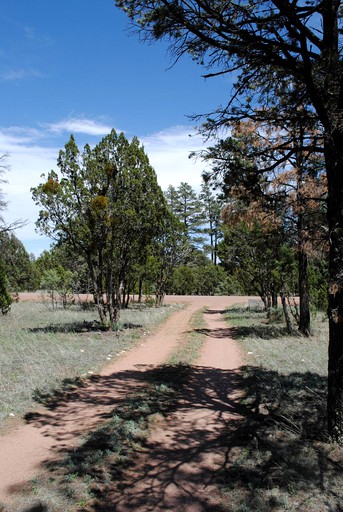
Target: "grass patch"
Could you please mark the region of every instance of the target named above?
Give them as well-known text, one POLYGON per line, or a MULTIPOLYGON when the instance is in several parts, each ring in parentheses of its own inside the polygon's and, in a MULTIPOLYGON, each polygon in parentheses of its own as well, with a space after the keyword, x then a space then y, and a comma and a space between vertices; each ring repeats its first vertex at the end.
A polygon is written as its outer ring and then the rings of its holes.
POLYGON ((120 328, 115 332, 102 332, 98 327, 97 314, 94 308, 84 309, 74 306, 66 310, 57 309, 53 310, 40 303, 20 302, 12 305, 11 311, 1 318, 0 329, 0 424, 10 417, 21 417, 32 407, 34 398, 44 402, 52 398, 54 394, 64 393, 66 387, 77 385, 77 379, 86 377, 98 372, 124 350, 128 350, 151 329, 166 318, 174 307, 123 310, 120 328))
POLYGON ((221 474, 224 499, 228 511, 259 511, 272 512, 286 510, 308 512, 337 512, 343 509, 343 448, 328 442, 326 427, 327 353, 327 324, 320 315, 315 318, 312 337, 306 338, 298 335, 288 336, 282 332, 283 324, 267 322, 264 314, 258 311, 233 308, 226 312, 226 318, 232 327, 232 334, 245 349, 247 364, 242 370, 240 383, 246 394, 237 406, 243 418, 228 434, 228 462, 221 474))
POLYGON ((189 365, 195 362, 198 357, 206 339, 205 335, 201 333, 201 329, 204 329, 206 325, 203 316, 204 310, 202 309, 193 314, 190 321, 190 327, 191 329, 187 336, 177 347, 168 358, 168 362, 170 365, 185 364, 189 365))

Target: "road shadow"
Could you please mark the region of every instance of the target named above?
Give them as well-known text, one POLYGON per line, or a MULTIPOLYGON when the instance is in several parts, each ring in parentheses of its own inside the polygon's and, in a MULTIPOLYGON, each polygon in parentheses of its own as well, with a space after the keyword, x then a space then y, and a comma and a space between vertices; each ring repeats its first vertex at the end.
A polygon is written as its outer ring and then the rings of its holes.
MULTIPOLYGON (((85 459, 93 461, 87 468, 89 491, 94 497, 78 512, 91 512, 189 510, 221 512, 240 509, 273 511, 292 506, 292 502, 307 504, 313 496, 322 500, 314 510, 320 510, 323 502, 334 512, 343 511, 343 449, 327 444, 326 421, 327 378, 312 372, 295 372, 285 375, 279 372, 249 365, 233 370, 224 370, 204 366, 184 367, 138 365, 133 369, 96 377, 84 387, 70 390, 45 411, 27 417, 27 421, 56 439, 56 459, 49 467, 50 477, 70 470, 65 465, 66 458, 74 457, 80 469, 85 459), (127 405, 132 390, 145 389, 146 384, 159 387, 168 386, 176 388, 176 399, 164 404, 162 396, 150 404, 149 414, 161 414, 164 418, 161 428, 168 434, 162 440, 153 436, 140 440, 139 446, 130 449, 123 441, 120 454, 115 452, 113 440, 119 430, 118 418, 127 405), (91 432, 80 447, 66 450, 61 441, 70 439, 70 431, 66 426, 66 418, 75 406, 81 414, 80 423, 72 434, 78 436, 82 427, 82 410, 97 410, 96 422, 103 422, 103 429, 91 432), (218 456, 219 463, 209 465, 203 464, 205 457, 218 456), (222 501, 211 501, 217 487, 222 488, 222 501), (187 420, 187 411, 195 413, 197 419, 187 420)), ((240 335, 240 331, 229 329, 199 329, 200 333, 219 339, 240 335)), ((142 413, 138 405, 135 415, 125 419, 137 424, 142 413)), ((85 476, 79 468, 75 478, 81 479, 85 476)))
MULTIPOLYGON (((330 460, 325 442, 325 408, 326 378, 313 373, 293 373, 286 376, 279 373, 252 366, 245 366, 237 370, 221 370, 205 367, 188 367, 180 379, 184 380, 177 397, 177 405, 164 411, 166 422, 164 426, 170 433, 170 442, 166 444, 149 440, 143 441, 143 450, 137 449, 121 464, 109 457, 109 464, 104 472, 103 466, 106 455, 102 456, 101 463, 96 464, 96 454, 108 452, 110 444, 104 429, 99 437, 92 437, 77 450, 78 460, 94 455, 94 463, 87 473, 94 483, 92 490, 96 500, 82 510, 89 512, 113 512, 125 505, 125 510, 181 510, 189 503, 200 511, 212 510, 220 512, 228 509, 219 504, 209 505, 209 499, 202 494, 188 493, 187 487, 207 489, 210 495, 214 486, 224 486, 226 493, 239 492, 246 502, 255 503, 257 495, 262 504, 260 510, 272 511, 274 500, 268 490, 278 488, 280 492, 289 493, 291 484, 294 493, 325 493, 334 501, 338 481, 342 484, 343 461, 335 462, 330 460), (203 425, 180 423, 180 417, 189 410, 210 413, 212 425, 204 429, 203 425), (222 453, 221 466, 210 469, 201 465, 204 455, 213 453, 222 453), (167 495, 171 485, 174 489, 174 498, 167 495), (189 465, 198 469, 189 473, 189 465), (330 482, 335 482, 330 490, 330 482)), ((112 408, 97 419, 107 422, 124 406, 128 398, 127 391, 132 385, 136 388, 147 383, 168 384, 179 378, 180 368, 163 367, 159 368, 141 366, 136 369, 96 378, 97 394, 92 394, 87 388, 73 391, 65 400, 84 402, 88 408, 95 404, 112 408), (118 391, 118 398, 114 400, 104 393, 109 389, 118 391)), ((54 410, 54 414, 42 414, 26 419, 38 427, 53 425, 56 441, 63 441, 63 401, 54 410)), ((67 451, 63 448, 57 451, 62 461, 71 454, 75 457, 75 449, 67 451)), ((55 465, 49 469, 52 473, 63 466, 55 465)))
MULTIPOLYGON (((42 327, 37 327, 28 329, 29 332, 38 333, 83 333, 105 331, 111 334, 115 334, 116 331, 110 331, 102 326, 100 322, 95 320, 91 322, 84 321, 82 322, 77 322, 54 324, 49 325, 42 327)), ((118 330, 129 329, 138 329, 144 326, 141 324, 134 324, 129 322, 118 325, 118 330)))

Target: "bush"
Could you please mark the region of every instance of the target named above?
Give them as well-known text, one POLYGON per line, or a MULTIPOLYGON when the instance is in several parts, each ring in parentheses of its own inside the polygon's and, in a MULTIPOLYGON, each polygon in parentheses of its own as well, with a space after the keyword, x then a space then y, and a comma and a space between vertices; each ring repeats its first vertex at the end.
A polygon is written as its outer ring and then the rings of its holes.
POLYGON ((10 309, 11 304, 12 302, 12 298, 7 288, 7 279, 2 261, 0 259, 0 307, 2 314, 6 314, 10 309))

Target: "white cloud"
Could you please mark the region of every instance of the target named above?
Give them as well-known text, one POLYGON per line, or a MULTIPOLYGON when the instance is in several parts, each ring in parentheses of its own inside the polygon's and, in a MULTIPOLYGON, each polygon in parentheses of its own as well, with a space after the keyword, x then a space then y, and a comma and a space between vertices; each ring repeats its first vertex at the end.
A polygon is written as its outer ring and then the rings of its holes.
POLYGON ((177 126, 140 139, 144 145, 146 153, 148 154, 150 162, 154 168, 157 174, 159 183, 162 189, 166 190, 169 185, 177 186, 182 182, 186 182, 193 186, 197 191, 200 187, 202 173, 205 167, 204 163, 199 160, 189 159, 190 152, 201 150, 205 147, 201 136, 191 131, 188 127, 182 126, 177 126))
POLYGON ((65 132, 72 133, 80 133, 89 135, 93 136, 94 135, 107 135, 111 131, 112 127, 106 124, 100 123, 90 119, 82 118, 69 118, 59 122, 48 125, 49 130, 54 133, 61 133, 65 132))
MULTIPOLYGON (((79 133, 91 135, 101 135, 109 133, 110 127, 88 119, 71 119, 48 125, 46 131, 27 128, 0 128, 0 154, 9 153, 7 162, 11 168, 6 177, 9 182, 1 186, 6 195, 9 203, 5 218, 8 223, 13 222, 17 219, 27 220, 28 224, 16 232, 28 251, 39 255, 42 250, 49 248, 51 241, 35 233, 35 222, 38 217, 39 208, 33 204, 30 188, 36 186, 42 181, 41 174, 56 168, 56 162, 59 151, 63 144, 60 136, 62 131, 69 129, 78 130, 79 133)), ((187 182, 197 190, 200 190, 201 174, 205 165, 200 161, 189 160, 189 153, 204 148, 201 137, 194 133, 190 136, 191 131, 188 127, 178 126, 147 136, 137 136, 144 146, 149 159, 157 174, 159 183, 162 189, 166 190, 170 184, 176 186, 183 182, 187 182)))
POLYGON ((7 81, 17 81, 26 79, 31 78, 40 78, 44 77, 44 74, 38 70, 33 69, 29 68, 29 69, 22 68, 20 69, 11 69, 7 71, 5 71, 2 75, 2 80, 7 81))

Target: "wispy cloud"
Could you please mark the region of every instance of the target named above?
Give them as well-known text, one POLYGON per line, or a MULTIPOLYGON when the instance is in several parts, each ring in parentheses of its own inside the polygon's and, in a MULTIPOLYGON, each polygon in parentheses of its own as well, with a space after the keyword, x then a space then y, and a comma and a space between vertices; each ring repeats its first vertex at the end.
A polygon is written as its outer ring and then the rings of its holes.
POLYGON ((97 136, 106 135, 110 132, 112 128, 110 125, 95 121, 90 119, 84 118, 69 118, 46 126, 51 132, 59 134, 64 132, 71 133, 77 133, 86 134, 92 136, 97 136))
POLYGON ((167 189, 169 185, 177 186, 182 182, 187 182, 198 190, 202 181, 201 176, 205 167, 204 163, 199 160, 190 159, 189 156, 192 151, 197 151, 205 148, 202 137, 194 132, 189 127, 181 126, 176 126, 169 129, 141 138, 143 144, 151 162, 158 176, 158 180, 160 185, 163 190, 167 189))
POLYGON ((23 68, 19 69, 11 69, 6 71, 2 73, 2 80, 5 81, 19 81, 31 78, 43 78, 45 75, 41 72, 38 70, 30 68, 28 69, 23 68))
MULTIPOLYGON (((41 129, 12 127, 8 128, 0 127, 0 154, 9 153, 7 161, 11 169, 6 176, 8 183, 2 187, 7 196, 9 203, 5 216, 7 222, 12 222, 17 219, 28 219, 28 224, 23 228, 17 231, 17 236, 22 240, 29 252, 39 253, 50 245, 50 240, 40 237, 35 231, 35 222, 38 217, 39 208, 33 203, 30 188, 35 186, 42 182, 41 174, 57 168, 56 163, 59 151, 63 145, 64 131, 79 133, 81 138, 85 135, 94 135, 100 137, 108 133, 111 128, 108 124, 99 122, 95 120, 77 117, 39 127, 41 129)), ((193 132, 189 127, 177 126, 153 134, 142 136, 136 134, 144 146, 150 161, 156 172, 160 186, 165 191, 169 185, 177 186, 182 182, 187 182, 199 191, 201 182, 201 174, 205 166, 202 162, 189 159, 190 152, 204 148, 202 138, 193 132)))

